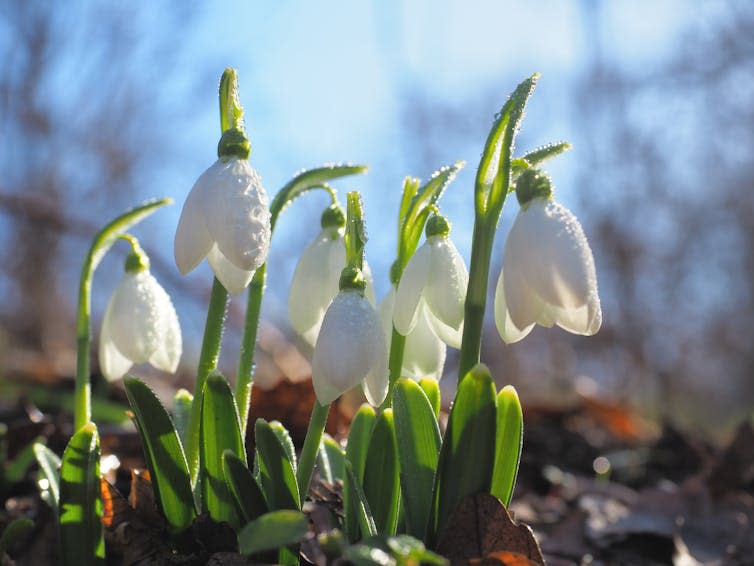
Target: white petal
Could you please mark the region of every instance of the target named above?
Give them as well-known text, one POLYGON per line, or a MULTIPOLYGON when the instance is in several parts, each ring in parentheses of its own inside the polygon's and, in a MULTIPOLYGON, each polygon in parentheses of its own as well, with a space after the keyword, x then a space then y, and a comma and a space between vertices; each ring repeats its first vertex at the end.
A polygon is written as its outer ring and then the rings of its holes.
POLYGON ((205 208, 205 196, 208 184, 214 176, 214 165, 200 176, 189 193, 183 207, 174 240, 174 257, 179 271, 184 275, 194 269, 207 254, 212 246, 213 241, 207 229, 204 216, 205 208))
POLYGON ((133 363, 119 352, 112 340, 110 333, 112 302, 112 298, 106 309, 102 325, 99 343, 99 362, 100 370, 106 379, 110 381, 114 381, 123 377, 131 367, 133 363))
POLYGON ((446 356, 446 346, 438 337, 434 331, 430 321, 426 306, 422 304, 416 326, 412 332, 407 336, 404 353, 402 375, 418 379, 425 377, 429 377, 439 380, 442 374, 446 356))
POLYGON ((602 319, 601 310, 598 296, 594 292, 586 304, 579 307, 567 309, 563 308, 556 310, 555 322, 562 328, 574 334, 589 336, 594 335, 600 328, 602 319))
POLYGON ((182 339, 180 326, 176 311, 167 293, 161 288, 164 295, 164 300, 162 306, 162 326, 164 330, 164 335, 160 345, 150 358, 149 361, 153 366, 167 372, 173 373, 177 370, 182 352, 182 339))
POLYGON ((428 319, 435 333, 444 343, 453 348, 457 349, 461 349, 464 324, 462 323, 458 328, 454 328, 445 324, 428 310, 427 311, 428 319))
POLYGON ((386 357, 383 337, 376 314, 367 300, 354 290, 346 290, 340 292, 332 302, 325 315, 315 347, 312 364, 312 379, 315 392, 320 403, 326 404, 331 402, 349 388, 359 384, 371 372, 377 370, 376 366, 380 361, 375 349, 382 345, 382 355, 386 357))
POLYGON ((134 274, 126 273, 112 297, 109 331, 115 345, 122 354, 135 363, 145 363, 160 345, 164 334, 160 329, 162 304, 162 296, 155 289, 163 290, 147 270, 134 274))
POLYGON ((366 281, 365 296, 372 306, 375 307, 376 305, 376 296, 374 288, 374 284, 372 272, 368 262, 365 260, 363 264, 363 274, 366 281))
POLYGON ((258 175, 245 159, 231 158, 225 162, 218 160, 213 183, 206 196, 206 210, 205 217, 208 230, 220 251, 234 266, 243 271, 256 271, 266 260, 271 237, 270 216, 267 196, 258 175))
POLYGON ((238 295, 244 291, 254 275, 254 271, 246 271, 238 268, 232 263, 221 253, 215 244, 207 254, 207 259, 217 278, 231 295, 238 295))
POLYGON ((405 336, 412 330, 417 320, 419 303, 429 274, 431 249, 425 242, 412 256, 402 274, 396 293, 393 321, 396 329, 399 333, 405 336))
POLYGON ((383 334, 385 338, 386 344, 390 344, 393 326, 393 316, 395 301, 395 288, 392 284, 389 290, 378 306, 377 313, 383 330, 383 334))
POLYGON ((505 299, 503 271, 501 271, 496 287, 494 303, 495 319, 496 326, 501 337, 506 344, 512 344, 521 340, 530 333, 534 325, 533 323, 520 330, 513 322, 510 317, 505 299))
POLYGON ((521 241, 516 238, 521 232, 514 232, 515 223, 506 242, 503 270, 506 274, 503 284, 507 309, 513 323, 518 329, 523 329, 537 322, 540 318, 545 305, 536 293, 536 287, 525 277, 527 256, 536 253, 533 249, 524 247, 521 241))
POLYGON ((318 236, 303 252, 295 270, 289 293, 289 316, 292 328, 313 346, 316 340, 326 310, 338 291, 338 281, 345 262, 345 247, 341 237, 332 238, 331 230, 323 230, 318 236))
POLYGON ((425 289, 423 295, 430 310, 442 323, 456 330, 460 327, 464 317, 464 305, 468 281, 468 273, 462 258, 451 240, 447 237, 435 236, 429 239, 427 243, 431 250, 430 268, 425 289))

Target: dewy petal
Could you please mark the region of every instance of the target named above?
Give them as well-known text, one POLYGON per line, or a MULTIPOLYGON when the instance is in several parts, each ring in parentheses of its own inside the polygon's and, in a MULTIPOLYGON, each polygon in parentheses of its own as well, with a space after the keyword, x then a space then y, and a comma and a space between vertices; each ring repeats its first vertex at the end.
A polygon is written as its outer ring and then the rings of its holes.
POLYGON ((106 309, 102 325, 99 343, 99 362, 100 370, 106 379, 110 381, 114 381, 123 377, 132 366, 133 362, 121 354, 113 342, 110 331, 112 306, 113 302, 111 299, 106 309))
POLYGON ((444 323, 439 319, 433 315, 429 309, 426 309, 428 320, 431 325, 433 330, 443 343, 451 347, 457 349, 461 349, 464 324, 462 323, 458 328, 454 328, 444 323))
POLYGON ((451 240, 446 237, 434 236, 429 238, 426 244, 431 251, 429 272, 423 295, 432 314, 444 324, 457 330, 463 321, 464 315, 464 305, 468 281, 468 273, 462 258, 451 240))
POLYGON ((303 252, 295 270, 289 293, 289 316, 293 329, 313 346, 316 341, 326 309, 338 292, 338 281, 345 262, 345 247, 342 239, 336 231, 336 238, 332 238, 332 230, 324 229, 318 236, 303 252))
POLYGON ((504 271, 506 275, 502 283, 506 306, 512 322, 515 327, 522 330, 538 322, 545 306, 535 293, 521 273, 521 269, 517 268, 519 263, 509 260, 509 254, 505 254, 504 271))
POLYGON ((150 358, 149 361, 153 366, 167 372, 173 373, 177 370, 182 352, 182 340, 181 331, 176 311, 167 293, 162 287, 158 285, 160 293, 162 296, 162 321, 161 325, 164 335, 160 345, 150 358))
POLYGON ((364 259, 363 266, 363 274, 366 281, 365 296, 369 302, 373 306, 371 307, 376 307, 376 296, 375 292, 372 272, 368 262, 364 259))
POLYGON ((375 353, 375 340, 382 345, 382 354, 385 355, 384 339, 375 312, 367 300, 354 290, 347 290, 339 292, 325 314, 321 329, 315 346, 312 364, 312 377, 314 389, 320 404, 329 404, 344 392, 364 380, 371 371, 376 371, 375 364, 379 362, 379 358, 375 353))
POLYGON ((402 274, 396 293, 393 321, 397 331, 404 336, 410 333, 417 321, 419 303, 430 272, 431 248, 425 243, 412 256, 402 274))
POLYGON ((418 379, 425 377, 429 377, 439 380, 442 376, 446 355, 446 345, 438 337, 431 324, 426 306, 422 304, 420 308, 420 312, 417 323, 413 331, 407 336, 404 353, 402 375, 418 379))
POLYGON ((183 207, 174 240, 174 257, 179 271, 184 275, 194 269, 207 254, 213 245, 213 241, 207 229, 204 217, 205 205, 205 196, 208 184, 214 176, 215 164, 200 176, 189 193, 183 207))
POLYGON ((521 340, 530 333, 534 325, 533 323, 522 329, 518 328, 512 320, 510 316, 505 298, 503 270, 501 272, 496 287, 494 303, 495 319, 496 326, 501 337, 506 344, 512 344, 521 340))
POLYGON ((254 275, 254 271, 246 271, 238 268, 225 257, 215 244, 207 254, 207 259, 215 275, 225 288, 231 295, 240 295, 248 285, 254 275))
POLYGON ((271 237, 270 216, 267 196, 258 175, 246 160, 233 157, 225 161, 219 159, 213 186, 206 196, 206 218, 207 228, 220 251, 237 269, 245 271, 256 271, 266 260, 271 237))
POLYGON ((145 363, 160 345, 163 335, 159 327, 161 319, 161 310, 160 297, 155 295, 154 288, 159 285, 147 270, 134 274, 126 273, 111 299, 112 306, 109 329, 114 344, 123 355, 135 363, 145 363))

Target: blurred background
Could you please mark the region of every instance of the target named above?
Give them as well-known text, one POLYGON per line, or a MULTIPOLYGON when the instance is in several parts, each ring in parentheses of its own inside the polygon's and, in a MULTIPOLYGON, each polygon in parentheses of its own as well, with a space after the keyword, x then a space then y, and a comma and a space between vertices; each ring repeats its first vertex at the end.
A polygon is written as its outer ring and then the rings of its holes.
MULTIPOLYGON (((219 131, 216 85, 225 66, 237 67, 253 151, 251 159, 271 196, 300 169, 340 160, 369 164, 369 175, 336 182, 341 194, 356 188, 363 192, 370 238, 367 251, 380 298, 386 291, 396 243, 396 215, 402 180, 407 174, 425 179, 437 168, 463 158, 468 164, 443 197, 442 206, 454 225, 453 239, 467 261, 470 253, 474 172, 493 117, 518 82, 535 71, 543 73, 517 140, 518 155, 547 142, 570 140, 575 149, 546 165, 555 182, 557 198, 578 214, 595 253, 604 321, 600 334, 590 340, 539 327, 522 344, 504 346, 490 316, 482 354, 500 383, 515 383, 525 403, 564 403, 583 390, 713 438, 723 436, 754 407, 754 6, 749 2, 620 1, 576 0, 551 2, 442 0, 350 2, 42 2, 0 1, 0 300, 2 391, 7 400, 29 383, 46 384, 65 378, 72 383, 75 358, 75 300, 80 265, 95 231, 118 213, 150 197, 169 196, 177 201, 133 230, 152 258, 153 272, 173 296, 184 332, 184 357, 179 377, 138 370, 168 388, 191 381, 198 355, 212 275, 206 265, 182 278, 172 260, 173 236, 183 201, 194 181, 214 160, 219 131)), ((258 357, 258 380, 264 385, 307 378, 309 352, 295 339, 286 318, 287 289, 300 251, 317 234, 324 195, 306 195, 281 217, 272 246, 258 357)), ((121 276, 127 245, 118 244, 95 275, 93 304, 95 337, 107 299, 121 276)), ((245 298, 233 298, 221 365, 230 377, 235 373, 245 298)), ((510 198, 498 229, 492 282, 499 271, 505 237, 519 206, 510 198)), ((449 355, 445 383, 454 383, 456 357, 449 355)), ((107 393, 107 383, 97 381, 95 390, 107 393)))

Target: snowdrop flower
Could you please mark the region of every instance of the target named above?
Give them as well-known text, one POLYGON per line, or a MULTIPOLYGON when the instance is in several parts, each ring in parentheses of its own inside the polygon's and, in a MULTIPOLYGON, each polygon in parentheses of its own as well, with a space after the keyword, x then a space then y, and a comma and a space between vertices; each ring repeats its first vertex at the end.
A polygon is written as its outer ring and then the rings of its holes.
MULTIPOLYGON (((406 337, 401 375, 401 377, 409 377, 417 380, 427 376, 438 381, 442 376, 446 355, 446 345, 437 335, 434 330, 430 319, 432 315, 428 311, 426 306, 423 302, 419 307, 419 312, 416 323, 413 329, 406 337)), ((386 344, 390 344, 393 326, 393 317, 395 301, 395 288, 391 287, 390 291, 382 301, 378 309, 378 315, 383 327, 386 344)))
POLYGON ((366 397, 370 404, 378 406, 385 400, 389 386, 386 345, 381 325, 374 309, 363 293, 363 289, 344 286, 342 282, 346 275, 348 267, 341 278, 341 289, 326 311, 316 343, 312 363, 312 376, 313 386, 319 403, 323 405, 331 403, 344 392, 361 383, 366 397))
POLYGON ((190 272, 206 257, 216 276, 229 293, 236 295, 242 292, 251 280, 255 271, 266 261, 271 236, 270 215, 267 196, 259 176, 246 159, 237 155, 223 156, 221 151, 221 157, 201 175, 192 188, 184 204, 175 237, 174 246, 175 261, 182 275, 190 272))
POLYGON ((503 266, 497 285, 495 297, 495 319, 498 330, 505 343, 514 343, 527 336, 535 324, 551 328, 555 324, 568 331, 580 335, 593 335, 600 329, 602 318, 593 255, 580 224, 571 211, 553 200, 550 180, 544 172, 530 169, 522 174, 517 183, 517 194, 521 207, 506 241, 503 266))
MULTIPOLYGON (((345 218, 342 208, 336 204, 324 210, 321 221, 322 229, 318 235, 304 250, 296 267, 290 289, 288 305, 290 322, 296 332, 312 347, 316 342, 326 310, 339 291, 339 279, 346 262, 346 254, 343 233, 345 218)), ((374 288, 370 268, 364 262, 364 276, 366 280, 365 294, 371 305, 375 304, 374 288)))
POLYGON ((409 335, 419 321, 422 304, 426 306, 427 318, 438 337, 451 347, 460 348, 463 329, 464 306, 468 277, 467 269, 457 249, 449 238, 450 224, 444 217, 435 215, 428 221, 426 231, 426 241, 412 256, 403 272, 396 292, 393 322, 397 331, 404 336, 409 335))
POLYGON ((131 254, 126 261, 126 273, 108 303, 103 320, 99 344, 99 362, 102 373, 110 381, 119 379, 135 364, 148 362, 156 368, 172 373, 176 371, 182 352, 181 332, 176 312, 167 293, 150 273, 148 259, 139 249, 131 254))

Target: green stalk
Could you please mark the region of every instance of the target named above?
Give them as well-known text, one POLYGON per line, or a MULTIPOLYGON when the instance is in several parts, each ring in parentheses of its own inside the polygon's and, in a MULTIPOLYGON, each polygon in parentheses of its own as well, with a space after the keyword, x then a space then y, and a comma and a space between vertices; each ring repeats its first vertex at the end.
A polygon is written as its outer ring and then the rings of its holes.
POLYGON ((191 410, 188 427, 186 453, 192 484, 196 483, 199 471, 199 446, 201 411, 204 385, 210 373, 217 368, 220 354, 222 337, 228 304, 228 293, 218 279, 214 278, 208 310, 194 393, 194 399, 191 410))
POLYGON ((74 398, 74 430, 77 431, 91 420, 90 354, 91 336, 91 290, 94 271, 106 253, 118 238, 132 226, 150 215, 159 208, 173 202, 170 198, 152 200, 130 210, 114 219, 95 235, 81 269, 77 313, 77 361, 74 398))
POLYGON ((401 335, 394 327, 392 329, 391 340, 389 348, 389 385, 388 394, 381 408, 388 408, 392 406, 392 394, 395 383, 401 376, 402 367, 406 342, 406 336, 401 335))
POLYGON ((308 492, 314 465, 328 417, 330 405, 322 405, 315 399, 303 447, 299 459, 297 474, 297 479, 301 501, 302 506, 308 492))

